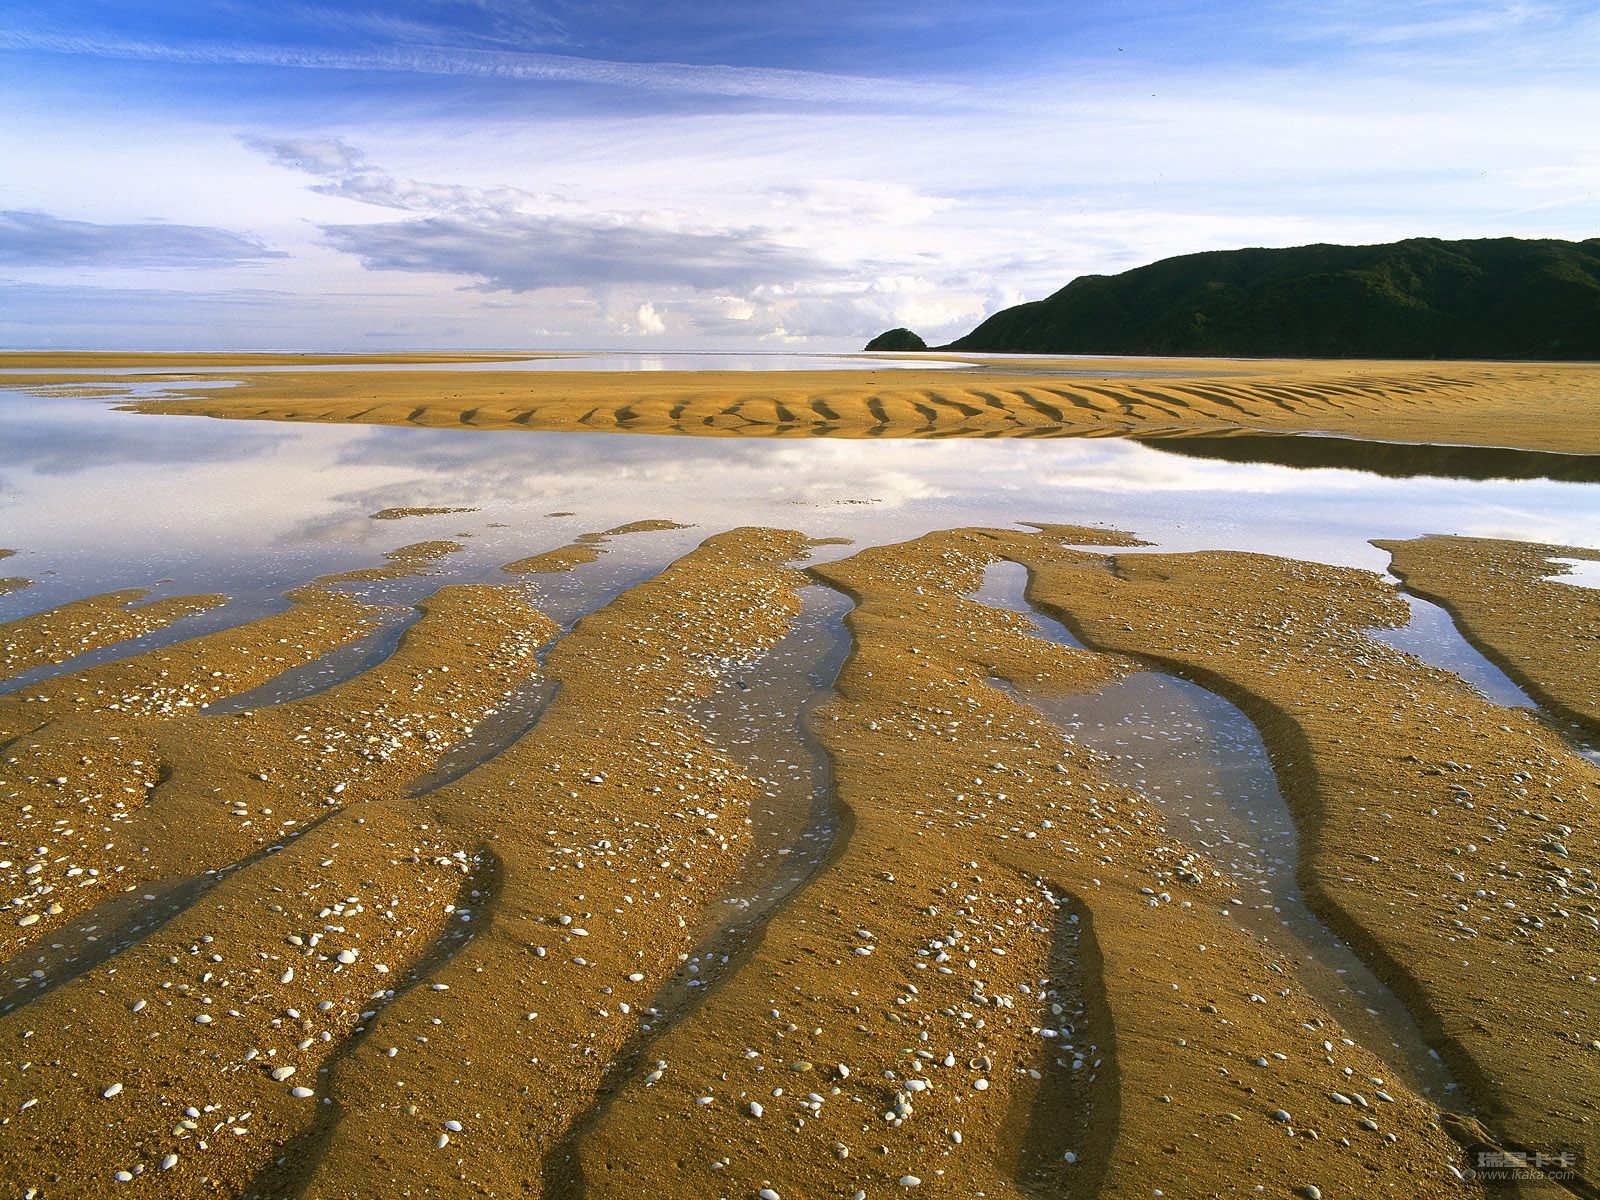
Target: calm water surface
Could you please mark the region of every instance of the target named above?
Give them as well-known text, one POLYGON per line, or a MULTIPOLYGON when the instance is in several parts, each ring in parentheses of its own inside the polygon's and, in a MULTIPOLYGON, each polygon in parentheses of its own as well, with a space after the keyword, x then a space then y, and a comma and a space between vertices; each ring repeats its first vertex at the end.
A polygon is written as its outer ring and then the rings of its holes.
MULTIPOLYGON (((1039 521, 1112 526, 1134 532, 1166 549, 1240 548, 1384 570, 1388 558, 1367 540, 1455 532, 1591 546, 1600 540, 1600 484, 1564 479, 1467 479, 1398 474, 1392 446, 1382 448, 1385 473, 1201 457, 1126 439, 799 440, 292 424, 126 413, 100 398, 32 396, 0 390, 0 546, 17 550, 0 574, 35 579, 33 586, 0 598, 0 619, 114 587, 151 585, 158 594, 221 590, 248 604, 323 572, 373 564, 385 550, 427 538, 455 537, 466 547, 441 564, 450 577, 494 577, 500 563, 564 544, 577 534, 644 518, 671 518, 693 529, 618 538, 610 561, 645 571, 716 531, 747 524, 781 526, 864 544, 903 539, 937 528, 1039 521), (369 515, 396 506, 473 507, 475 512, 380 522, 369 515)), ((1415 469, 1432 470, 1424 447, 1415 469)))

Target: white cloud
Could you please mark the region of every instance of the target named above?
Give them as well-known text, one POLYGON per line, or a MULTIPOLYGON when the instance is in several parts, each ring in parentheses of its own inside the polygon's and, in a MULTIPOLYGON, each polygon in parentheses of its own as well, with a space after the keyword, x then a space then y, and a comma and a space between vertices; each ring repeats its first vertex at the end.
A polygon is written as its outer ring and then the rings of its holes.
POLYGON ((665 333, 667 327, 665 322, 652 303, 647 302, 640 305, 636 311, 637 328, 640 333, 649 335, 665 333))

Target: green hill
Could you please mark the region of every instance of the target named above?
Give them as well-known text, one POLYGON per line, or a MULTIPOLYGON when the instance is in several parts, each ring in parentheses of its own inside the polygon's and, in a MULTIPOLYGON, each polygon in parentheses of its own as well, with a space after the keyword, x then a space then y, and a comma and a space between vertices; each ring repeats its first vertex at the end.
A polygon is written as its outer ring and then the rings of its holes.
POLYGON ((944 349, 971 351, 1149 355, 1600 360, 1600 238, 1577 242, 1505 238, 1458 241, 1418 238, 1385 245, 1359 246, 1316 245, 1284 249, 1244 249, 1179 256, 1112 276, 1082 276, 1046 299, 1002 310, 944 349))

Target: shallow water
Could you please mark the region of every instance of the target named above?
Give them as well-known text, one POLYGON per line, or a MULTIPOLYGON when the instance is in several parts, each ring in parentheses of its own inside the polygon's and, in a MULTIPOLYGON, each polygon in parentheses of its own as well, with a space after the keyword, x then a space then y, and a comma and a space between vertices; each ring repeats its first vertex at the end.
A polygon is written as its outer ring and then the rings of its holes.
MULTIPOLYGON (((1061 728, 1074 742, 1101 756, 1108 776, 1156 803, 1170 829, 1223 870, 1236 889, 1227 911, 1294 964, 1299 979, 1343 1025, 1412 1084, 1437 1095, 1454 1088, 1448 1074, 1427 1045, 1408 1010, 1351 949, 1305 906, 1295 875, 1298 852, 1297 831, 1258 730, 1233 703, 1189 681, 1156 671, 1142 671, 1114 681, 1092 694, 1063 696, 1020 689, 1015 693, 1061 728)), ((1033 609, 1025 599, 1026 568, 1007 562, 990 566, 974 601, 1026 614, 1047 640, 1082 648, 1082 643, 1057 621, 1033 609)))
POLYGON ((196 619, 191 630, 238 619, 316 574, 373 565, 386 550, 423 539, 458 538, 466 548, 438 565, 443 580, 500 578, 501 563, 565 544, 575 536, 647 516, 694 524, 694 530, 618 539, 606 569, 620 563, 636 539, 655 538, 643 570, 721 529, 758 523, 876 544, 953 526, 1038 521, 1104 525, 1130 530, 1168 550, 1224 548, 1284 554, 1383 570, 1388 558, 1366 541, 1444 532, 1588 545, 1600 526, 1600 484, 1538 480, 1465 480, 1188 458, 1125 439, 961 439, 957 441, 693 438, 251 422, 119 412, 103 399, 0 393, 0 545, 20 551, 4 562, 4 574, 34 579, 33 586, 0 598, 0 620, 120 586, 150 586, 156 596, 203 590, 227 592, 237 609, 196 619), (402 506, 471 507, 475 512, 373 522, 372 512, 402 506))

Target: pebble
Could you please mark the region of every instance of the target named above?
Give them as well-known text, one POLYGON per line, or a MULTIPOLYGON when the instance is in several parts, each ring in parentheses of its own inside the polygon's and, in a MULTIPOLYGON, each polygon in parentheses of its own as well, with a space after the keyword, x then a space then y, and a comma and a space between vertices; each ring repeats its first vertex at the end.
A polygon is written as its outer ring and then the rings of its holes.
POLYGON ((981 1091, 987 1090, 990 1085, 988 1080, 984 1078, 980 1078, 974 1081, 973 1086, 974 1090, 981 1091))
POLYGON ((121 1093, 123 1089, 123 1085, 119 1082, 111 1085, 105 1089, 102 1093, 103 1098, 109 1099, 114 1097, 121 1093))
POLYGON ((286 1080, 295 1074, 296 1068, 290 1064, 272 1069, 269 1076, 275 1081, 281 1082, 286 1080))
POLYGON ((1330 1092, 1329 1097, 1335 1104, 1344 1105, 1353 1105, 1353 1101, 1348 1097, 1338 1092, 1330 1092))
POLYGON ((910 1188, 919 1187, 922 1181, 918 1176, 908 1174, 901 1177, 898 1181, 901 1186, 910 1188))
POLYGON ((461 1132, 463 1127, 460 1121, 452 1119, 444 1122, 444 1129, 450 1132, 461 1132))
POLYGON ((749 1112, 751 1117, 759 1119, 764 1115, 764 1107, 759 1102, 753 1101, 749 1105, 749 1112))
POLYGON ((160 1163, 161 1170, 168 1170, 175 1166, 179 1160, 178 1155, 170 1153, 163 1157, 160 1163))
POLYGON ((757 1192, 758 1200, 781 1200, 780 1194, 772 1188, 764 1188, 757 1192))
POLYGON ((347 965, 354 963, 358 956, 358 951, 346 948, 338 953, 337 958, 340 963, 347 965))
POLYGON ((1292 1119, 1291 1115, 1287 1110, 1279 1109, 1274 1111, 1270 1114, 1273 1120, 1282 1123, 1289 1123, 1292 1119))
POLYGON ((1321 1200, 1322 1194, 1321 1189, 1314 1185, 1305 1185, 1297 1190, 1297 1194, 1305 1198, 1305 1200, 1321 1200))
POLYGON ((315 1094, 311 1088, 300 1086, 291 1089, 290 1095, 295 1098, 308 1098, 315 1094))

